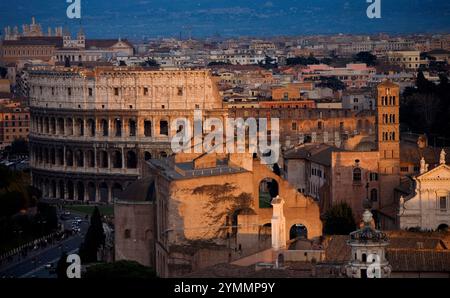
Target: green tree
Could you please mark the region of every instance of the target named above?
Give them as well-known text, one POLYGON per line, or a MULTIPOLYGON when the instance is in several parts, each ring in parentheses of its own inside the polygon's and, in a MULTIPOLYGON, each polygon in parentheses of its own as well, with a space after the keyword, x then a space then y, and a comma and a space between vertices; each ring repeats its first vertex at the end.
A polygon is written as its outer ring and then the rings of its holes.
POLYGON ((93 262, 97 262, 97 255, 98 249, 104 245, 105 241, 105 235, 102 221, 100 211, 96 206, 91 217, 91 221, 83 243, 80 248, 80 257, 83 262, 88 263, 93 262))
POLYGON ((144 266, 136 262, 132 261, 119 261, 113 263, 101 264, 95 265, 88 267, 86 272, 83 276, 83 278, 94 279, 151 279, 157 277, 155 272, 152 268, 144 266))
POLYGON ((368 65, 369 66, 375 66, 377 63, 377 57, 369 52, 363 51, 365 52, 359 52, 359 53, 355 55, 354 59, 355 61, 364 63, 368 65))
POLYGON ((334 76, 330 77, 321 77, 320 80, 322 80, 318 84, 319 87, 323 87, 332 89, 333 91, 344 90, 346 89, 346 87, 345 83, 344 83, 336 77, 334 76))
POLYGON ((351 207, 345 203, 342 203, 334 206, 326 212, 325 216, 324 233, 328 235, 347 235, 352 232, 356 230, 356 225, 351 207))

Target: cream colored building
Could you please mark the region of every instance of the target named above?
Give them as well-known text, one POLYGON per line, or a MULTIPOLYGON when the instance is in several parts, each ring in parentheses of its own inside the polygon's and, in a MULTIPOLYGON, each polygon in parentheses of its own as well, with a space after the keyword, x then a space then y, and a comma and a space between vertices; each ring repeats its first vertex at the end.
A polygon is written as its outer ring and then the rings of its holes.
POLYGON ((450 224, 450 166, 445 163, 445 151, 441 152, 440 165, 429 171, 425 159, 422 158, 420 174, 414 178, 415 186, 415 191, 411 196, 400 200, 399 216, 401 229, 415 228, 419 228, 423 230, 442 230, 447 229, 450 224))
POLYGON ((394 52, 389 52, 388 54, 388 58, 389 62, 393 64, 398 65, 406 69, 414 70, 418 69, 421 63, 420 55, 420 51, 396 51, 394 52))

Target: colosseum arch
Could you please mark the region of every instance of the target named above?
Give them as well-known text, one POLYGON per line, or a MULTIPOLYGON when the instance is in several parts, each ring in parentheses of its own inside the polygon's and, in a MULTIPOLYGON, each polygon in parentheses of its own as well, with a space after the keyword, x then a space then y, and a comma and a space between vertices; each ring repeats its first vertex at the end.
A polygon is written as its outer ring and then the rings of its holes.
POLYGON ((56 120, 53 116, 50 120, 50 133, 52 134, 56 134, 56 120))
POLYGON ((57 198, 57 184, 55 180, 52 180, 51 183, 51 190, 50 197, 53 198, 57 198))
POLYGON ((84 136, 84 120, 80 118, 79 117, 76 121, 76 136, 84 136))
POLYGON ((83 182, 79 181, 76 186, 77 192, 77 200, 80 201, 84 201, 85 199, 85 187, 83 182))
POLYGON ((96 133, 96 126, 95 119, 91 119, 93 118, 87 120, 87 125, 89 133, 90 138, 91 137, 95 137, 96 133))
POLYGON ((59 148, 57 149, 58 161, 59 165, 62 166, 64 165, 64 152, 63 148, 59 148))
POLYGON ((55 148, 51 148, 50 151, 50 161, 52 165, 56 165, 56 150, 55 148))
POLYGON ((65 194, 66 194, 64 181, 62 180, 60 180, 58 185, 59 189, 59 198, 61 199, 65 199, 65 194))
POLYGON ((87 189, 88 200, 91 202, 95 202, 96 200, 96 187, 95 183, 89 181, 87 189))
POLYGON ((130 151, 127 152, 127 168, 132 169, 138 168, 137 167, 137 156, 135 152, 130 150, 130 151))
POLYGON ((72 136, 74 133, 73 123, 73 119, 71 118, 67 118, 66 125, 66 129, 67 135, 72 136))
POLYGON ((128 123, 129 135, 129 136, 134 137, 137 135, 137 127, 136 120, 134 119, 129 119, 128 123))
POLYGON ((79 150, 77 150, 75 156, 76 162, 76 166, 79 167, 84 167, 84 155, 83 151, 79 150))
POLYGON ((118 183, 114 183, 112 187, 112 198, 115 199, 119 198, 119 197, 123 190, 122 185, 118 183))
POLYGON ((108 168, 109 166, 108 157, 108 153, 105 151, 103 150, 99 152, 99 163, 101 168, 108 168))
POLYGON ((58 118, 57 121, 57 134, 62 136, 63 135, 65 134, 65 125, 64 118, 58 118))
POLYGON ((116 118, 114 121, 115 136, 118 137, 122 137, 122 120, 120 118, 116 118))
POLYGON ((45 164, 49 164, 49 150, 46 146, 46 148, 44 148, 44 160, 45 164))
POLYGON ((109 199, 109 190, 108 186, 106 182, 103 182, 99 184, 99 188, 100 202, 107 203, 108 203, 109 199))
POLYGON ((93 168, 95 167, 95 154, 93 150, 88 150, 86 154, 86 163, 88 167, 93 168))
POLYGON ((68 180, 67 185, 67 199, 72 201, 73 199, 74 201, 74 185, 72 181, 70 180, 68 180))
POLYGON ((123 166, 122 156, 122 152, 117 150, 116 150, 112 152, 112 162, 113 168, 122 168, 123 166))
POLYGON ((152 135, 152 121, 148 120, 144 120, 144 136, 147 137, 151 137, 152 135))
POLYGON ((102 134, 105 138, 106 137, 109 135, 109 125, 107 120, 106 119, 102 119, 100 123, 102 134))
POLYGON ((67 149, 66 152, 66 166, 73 167, 74 163, 74 157, 73 153, 71 149, 67 149))
POLYGON ((44 119, 44 133, 49 134, 49 119, 50 118, 46 117, 44 119))

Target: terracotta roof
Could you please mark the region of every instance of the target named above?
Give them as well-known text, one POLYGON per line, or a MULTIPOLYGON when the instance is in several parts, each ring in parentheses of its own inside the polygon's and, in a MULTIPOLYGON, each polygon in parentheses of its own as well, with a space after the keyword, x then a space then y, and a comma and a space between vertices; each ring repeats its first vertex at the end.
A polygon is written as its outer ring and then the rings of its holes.
POLYGON ((398 249, 389 249, 388 251, 387 258, 394 272, 450 272, 450 251, 424 250, 398 249))
POLYGON ((294 148, 289 150, 285 152, 284 157, 286 159, 306 159, 316 163, 321 164, 327 166, 331 166, 331 158, 332 152, 340 152, 345 150, 324 144, 307 144, 300 147, 294 148))
POLYGON ((384 87, 393 88, 397 88, 400 86, 388 80, 387 80, 383 82, 378 85, 378 87, 384 87))

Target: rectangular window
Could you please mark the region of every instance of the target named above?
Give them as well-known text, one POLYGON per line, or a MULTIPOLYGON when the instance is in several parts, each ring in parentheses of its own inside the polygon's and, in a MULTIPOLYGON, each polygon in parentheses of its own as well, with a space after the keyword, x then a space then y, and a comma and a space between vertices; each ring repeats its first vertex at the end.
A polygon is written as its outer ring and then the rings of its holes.
POLYGON ((114 88, 114 95, 117 96, 119 95, 119 88, 115 87, 117 88, 114 88))
POLYGON ((297 130, 297 123, 296 122, 292 122, 292 130, 295 130, 293 131, 297 130))
POLYGON ((143 94, 144 96, 148 96, 148 89, 149 88, 145 87, 143 89, 143 94))
POLYGON ((88 88, 88 92, 89 96, 92 96, 93 94, 93 89, 92 88, 88 88))
POLYGON ((72 94, 72 90, 69 86, 68 91, 68 96, 71 96, 72 94))
POLYGON ((439 200, 439 206, 442 211, 446 211, 447 209, 447 197, 440 197, 439 200))

